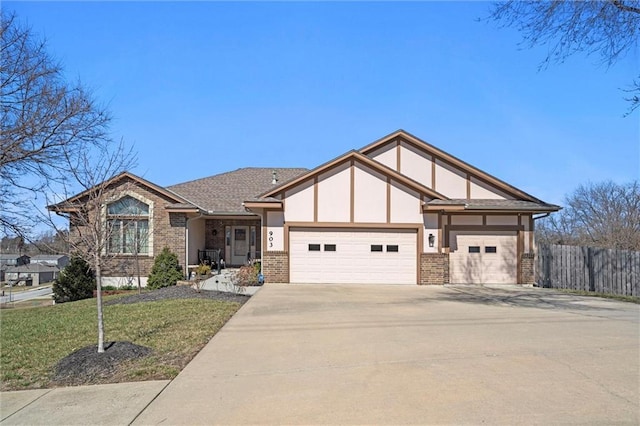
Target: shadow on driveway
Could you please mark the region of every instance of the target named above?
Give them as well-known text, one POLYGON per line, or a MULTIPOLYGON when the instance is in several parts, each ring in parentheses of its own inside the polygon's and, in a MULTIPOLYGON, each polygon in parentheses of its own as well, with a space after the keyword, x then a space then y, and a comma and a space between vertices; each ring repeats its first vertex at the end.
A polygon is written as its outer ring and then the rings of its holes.
POLYGON ((493 306, 506 306, 528 308, 547 309, 565 311, 580 311, 589 312, 594 311, 607 312, 617 312, 627 304, 630 309, 634 309, 634 304, 596 297, 567 294, 548 289, 508 286, 497 286, 493 287, 481 286, 447 285, 446 288, 452 291, 439 295, 438 301, 443 301, 469 303, 493 306))

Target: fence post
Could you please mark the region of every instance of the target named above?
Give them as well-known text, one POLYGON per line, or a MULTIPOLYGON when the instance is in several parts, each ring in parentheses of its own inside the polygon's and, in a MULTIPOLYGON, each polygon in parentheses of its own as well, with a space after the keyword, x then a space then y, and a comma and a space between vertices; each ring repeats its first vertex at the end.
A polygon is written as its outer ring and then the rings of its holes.
POLYGON ((589 270, 589 291, 596 291, 596 284, 594 280, 593 265, 593 250, 591 247, 587 247, 587 267, 589 270))

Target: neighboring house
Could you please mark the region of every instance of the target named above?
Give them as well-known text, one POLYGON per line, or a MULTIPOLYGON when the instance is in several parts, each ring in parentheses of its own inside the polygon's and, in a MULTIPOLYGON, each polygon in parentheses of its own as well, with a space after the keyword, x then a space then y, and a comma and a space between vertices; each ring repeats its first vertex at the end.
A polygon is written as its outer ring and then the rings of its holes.
MULTIPOLYGON (((227 265, 242 265, 250 259, 261 258, 266 282, 430 284, 459 283, 532 283, 534 279, 534 222, 537 215, 556 211, 560 208, 542 201, 401 130, 358 150, 351 151, 312 170, 247 168, 164 188, 129 173, 123 173, 108 182, 110 197, 100 219, 113 222, 120 231, 111 241, 109 251, 117 253, 120 266, 111 268, 105 275, 114 279, 130 276, 133 239, 144 240, 139 257, 143 257, 143 275, 148 274, 154 254, 166 246, 177 253, 183 267, 223 257, 227 265), (136 237, 140 229, 147 238, 136 237)), ((87 194, 83 193, 50 208, 54 210, 72 212, 87 194)))
POLYGON ((12 266, 16 266, 28 264, 30 260, 30 257, 26 255, 12 254, 0 254, 0 281, 5 281, 6 277, 5 274, 8 267, 12 266))
POLYGON ((60 270, 55 266, 30 263, 25 265, 17 266, 8 266, 6 273, 6 277, 8 282, 14 283, 14 285, 31 285, 36 286, 54 281, 60 270))
POLYGON ((30 263, 34 264, 35 263, 44 265, 55 266, 60 270, 64 269, 69 262, 69 257, 66 255, 48 255, 43 254, 39 255, 35 255, 30 258, 30 263))

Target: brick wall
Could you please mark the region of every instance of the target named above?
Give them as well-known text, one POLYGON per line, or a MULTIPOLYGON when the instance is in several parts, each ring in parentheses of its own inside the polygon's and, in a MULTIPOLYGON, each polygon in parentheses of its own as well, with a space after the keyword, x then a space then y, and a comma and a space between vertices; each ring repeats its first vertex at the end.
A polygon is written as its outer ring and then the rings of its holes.
POLYGON ((256 226, 256 251, 260 251, 261 245, 261 223, 259 218, 257 219, 252 217, 247 219, 207 219, 205 222, 205 248, 210 249, 225 249, 225 226, 256 226))
POLYGON ((535 253, 523 253, 521 261, 521 280, 520 284, 535 284, 535 253))
MULTIPOLYGON (((165 208, 168 203, 173 202, 161 194, 145 186, 140 185, 133 181, 124 179, 115 183, 109 188, 102 200, 111 202, 128 193, 134 193, 153 203, 152 217, 149 218, 153 227, 153 235, 149 237, 152 245, 148 254, 138 254, 138 260, 141 276, 145 277, 149 274, 153 264, 154 256, 158 255, 165 246, 177 255, 180 265, 185 269, 185 237, 186 215, 182 213, 168 213, 165 208)), ((110 255, 105 257, 103 276, 112 277, 133 276, 137 275, 136 256, 132 255, 110 255)), ((90 212, 91 220, 95 220, 97 216, 95 212, 90 212)), ((72 227, 71 230, 72 234, 78 230, 72 227)))
POLYGON ((440 253, 422 253, 420 257, 420 285, 441 285, 449 283, 449 255, 440 253))
POLYGON ((289 283, 288 266, 288 253, 283 251, 268 251, 263 254, 262 266, 263 274, 267 283, 289 283))

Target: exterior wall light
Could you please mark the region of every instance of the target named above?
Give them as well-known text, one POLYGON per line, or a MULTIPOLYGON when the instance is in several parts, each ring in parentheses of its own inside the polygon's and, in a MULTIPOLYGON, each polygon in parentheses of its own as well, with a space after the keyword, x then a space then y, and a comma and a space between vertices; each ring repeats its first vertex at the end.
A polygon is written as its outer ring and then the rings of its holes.
POLYGON ((434 247, 435 237, 433 234, 429 234, 428 239, 429 247, 434 247))

